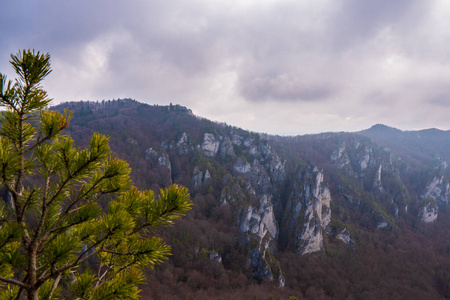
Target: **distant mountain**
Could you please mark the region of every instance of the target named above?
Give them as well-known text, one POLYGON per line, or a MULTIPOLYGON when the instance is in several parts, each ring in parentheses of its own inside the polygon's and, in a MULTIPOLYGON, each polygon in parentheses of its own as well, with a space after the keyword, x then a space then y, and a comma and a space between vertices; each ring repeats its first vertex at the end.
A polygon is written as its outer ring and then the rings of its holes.
POLYGON ((447 166, 450 161, 450 132, 435 129, 405 132, 380 124, 358 133, 329 133, 291 137, 264 135, 194 116, 189 109, 178 105, 152 106, 127 99, 113 101, 64 103, 52 108, 58 110, 68 108, 75 113, 68 132, 81 147, 87 145, 89 136, 96 131, 110 136, 110 145, 116 155, 128 161, 133 170, 132 178, 137 187, 156 190, 174 183, 182 184, 188 187, 195 205, 191 212, 173 228, 159 232, 173 245, 173 257, 157 270, 149 273, 148 285, 142 286, 143 299, 251 299, 268 299, 270 295, 284 297, 294 296, 304 299, 438 299, 450 296, 449 274, 450 262, 449 226, 450 174, 447 166))
POLYGON ((419 159, 419 161, 424 160, 428 162, 435 159, 441 159, 446 161, 450 161, 450 135, 450 131, 443 131, 436 128, 417 131, 403 131, 383 125, 379 124, 358 133, 369 137, 377 143, 387 147, 399 154, 419 159))

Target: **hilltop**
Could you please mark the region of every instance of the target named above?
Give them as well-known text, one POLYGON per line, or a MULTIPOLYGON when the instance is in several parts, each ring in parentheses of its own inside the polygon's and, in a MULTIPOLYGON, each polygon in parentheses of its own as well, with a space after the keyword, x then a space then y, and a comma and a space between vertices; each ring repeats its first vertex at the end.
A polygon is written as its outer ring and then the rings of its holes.
POLYGON ((188 216, 171 229, 159 232, 173 245, 173 257, 159 269, 150 273, 149 283, 142 287, 144 299, 160 299, 168 296, 174 299, 248 299, 254 296, 264 299, 271 294, 287 298, 292 295, 304 299, 412 299, 440 299, 450 294, 447 276, 450 265, 448 221, 448 203, 450 198, 449 161, 450 132, 434 129, 418 131, 403 131, 383 125, 376 125, 367 130, 353 133, 328 133, 291 137, 274 136, 250 132, 226 124, 213 122, 194 115, 191 110, 180 105, 152 106, 128 99, 114 101, 65 103, 51 108, 58 110, 68 108, 75 113, 68 132, 80 146, 86 145, 91 134, 96 131, 110 136, 110 145, 116 155, 130 163, 133 182, 140 188, 158 189, 176 183, 188 186, 195 206, 188 216))

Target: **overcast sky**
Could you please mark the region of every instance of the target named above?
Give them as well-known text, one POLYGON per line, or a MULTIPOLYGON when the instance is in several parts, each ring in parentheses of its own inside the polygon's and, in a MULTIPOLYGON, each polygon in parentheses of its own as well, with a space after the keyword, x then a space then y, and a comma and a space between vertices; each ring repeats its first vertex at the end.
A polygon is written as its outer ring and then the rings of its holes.
POLYGON ((197 115, 254 131, 290 135, 331 131, 359 131, 380 122, 403 130, 430 128, 450 129, 450 1, 446 0, 245 0, 233 1, 195 0, 135 0, 131 1, 89 0, 2 0, 0 14, 0 72, 12 76, 8 55, 25 47, 51 53, 53 71, 43 84, 55 102, 132 98, 150 104, 179 104, 190 108, 197 115))

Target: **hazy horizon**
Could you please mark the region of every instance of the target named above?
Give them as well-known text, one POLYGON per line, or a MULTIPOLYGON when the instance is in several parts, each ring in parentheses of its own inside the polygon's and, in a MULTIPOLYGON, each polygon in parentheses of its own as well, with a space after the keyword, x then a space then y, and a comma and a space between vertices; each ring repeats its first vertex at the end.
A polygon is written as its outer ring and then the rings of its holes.
MULTIPOLYGON (((427 130, 438 130, 443 132, 450 131, 447 129, 443 129, 434 127, 406 130, 399 128, 394 127, 387 124, 377 123, 365 128, 359 130, 349 131, 330 131, 316 132, 300 134, 272 134, 264 132, 255 131, 247 128, 240 127, 230 123, 209 119, 203 116, 193 113, 195 116, 202 119, 206 119, 214 122, 226 124, 226 125, 239 128, 247 131, 254 132, 262 134, 276 135, 289 137, 290 136, 295 137, 293 136, 313 135, 331 133, 338 133, 342 132, 355 133, 371 129, 377 126, 381 126, 389 128, 389 129, 398 130, 402 132, 417 132, 427 130)), ((89 100, 67 101, 59 103, 51 104, 49 108, 70 103, 87 102, 100 103, 104 101, 131 100, 139 103, 146 104, 152 106, 167 106, 172 105, 176 106, 178 105, 183 107, 192 111, 189 107, 177 103, 161 104, 153 104, 149 103, 141 102, 137 100, 129 98, 113 98, 115 99, 93 100, 89 100)))

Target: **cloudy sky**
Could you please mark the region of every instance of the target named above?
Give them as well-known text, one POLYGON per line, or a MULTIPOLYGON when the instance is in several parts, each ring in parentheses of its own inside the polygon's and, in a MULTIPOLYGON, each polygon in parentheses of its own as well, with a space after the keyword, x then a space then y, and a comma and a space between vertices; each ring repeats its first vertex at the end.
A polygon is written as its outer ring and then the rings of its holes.
POLYGON ((201 0, 135 0, 131 1, 87 0, 2 0, 0 15, 0 72, 12 76, 8 55, 25 47, 51 53, 53 71, 43 84, 56 103, 68 101, 131 98, 151 104, 180 104, 189 108, 197 115, 254 131, 287 135, 313 133, 328 131, 358 131, 380 122, 406 131, 433 127, 450 130, 450 0, 292 0, 251 0, 229 1, 201 0))

